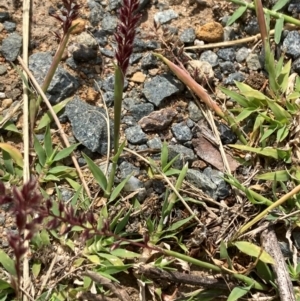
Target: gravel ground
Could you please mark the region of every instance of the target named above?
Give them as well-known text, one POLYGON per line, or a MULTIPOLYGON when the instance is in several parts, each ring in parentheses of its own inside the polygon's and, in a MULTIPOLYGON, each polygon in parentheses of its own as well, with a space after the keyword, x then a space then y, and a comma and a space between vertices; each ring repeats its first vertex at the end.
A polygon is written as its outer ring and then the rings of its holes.
MULTIPOLYGON (((180 46, 189 46, 236 40, 259 32, 258 24, 252 13, 247 13, 243 21, 226 27, 226 22, 234 10, 231 5, 223 1, 185 1, 169 0, 155 1, 143 0, 140 5, 140 10, 143 16, 134 45, 134 52, 131 58, 124 95, 122 115, 122 136, 128 140, 127 147, 136 151, 145 152, 160 149, 164 140, 168 142, 170 160, 180 154, 173 166, 180 169, 187 161, 190 165, 186 180, 217 202, 225 201, 229 207, 233 205, 230 188, 223 179, 223 165, 218 160, 218 152, 203 136, 204 128, 212 137, 212 133, 197 103, 185 86, 154 57, 152 51, 166 51, 166 45, 174 50, 180 46), (162 25, 156 34, 153 21, 162 25)), ((80 25, 72 36, 62 62, 47 92, 50 102, 54 105, 68 97, 73 97, 60 117, 71 143, 81 142, 81 150, 95 160, 104 158, 107 148, 107 130, 105 122, 100 113, 104 113, 103 104, 104 100, 112 118, 114 80, 113 73, 113 66, 115 42, 113 34, 117 24, 116 11, 120 4, 119 0, 107 0, 99 1, 89 0, 82 3, 80 25)), ((230 108, 235 104, 217 89, 218 84, 234 89, 234 81, 244 82, 259 90, 266 80, 260 48, 250 43, 227 47, 214 48, 200 51, 186 50, 186 54, 193 60, 190 64, 198 67, 197 80, 203 84, 215 100, 230 108)), ((0 5, 0 113, 3 117, 22 100, 22 85, 21 80, 11 64, 21 52, 22 40, 20 3, 8 3, 0 5)), ((51 0, 40 3, 34 3, 31 30, 29 67, 40 84, 49 68, 56 46, 56 41, 51 32, 58 29, 57 21, 47 15, 51 9, 57 10, 61 5, 60 1, 51 0)), ((135 173, 126 187, 127 192, 143 189, 140 200, 153 193, 160 194, 163 188, 156 182, 143 181, 144 171, 134 158, 123 158, 120 163, 118 176, 120 181, 133 171, 135 173)), ((284 51, 287 57, 293 60, 293 70, 300 74, 300 35, 298 31, 284 31, 281 43, 277 47, 277 53, 284 51)), ((8 248, 4 230, 15 230, 4 208, 0 212, 0 244, 2 248, 8 248)), ((236 143, 236 137, 223 123, 217 123, 223 144, 236 143)), ((287 12, 300 13, 300 5, 292 0, 287 7, 287 12)), ((20 111, 11 118, 19 129, 23 128, 20 111)), ((239 164, 232 158, 231 171, 239 171, 241 177, 248 178, 239 168, 239 164)), ((64 198, 68 200, 73 195, 62 185, 61 190, 64 198)), ((2 130, 1 135, 5 141, 11 141, 11 135, 2 130)), ((86 163, 78 151, 78 161, 82 167, 86 163)), ((43 135, 39 135, 39 139, 43 141, 43 135)), ((160 154, 152 155, 154 159, 160 154)))

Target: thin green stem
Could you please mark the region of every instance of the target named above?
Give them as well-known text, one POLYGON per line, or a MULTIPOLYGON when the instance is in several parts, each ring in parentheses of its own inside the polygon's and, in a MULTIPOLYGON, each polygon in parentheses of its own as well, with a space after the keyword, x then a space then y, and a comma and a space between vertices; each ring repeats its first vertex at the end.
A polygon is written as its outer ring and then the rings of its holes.
POLYGON ((114 96, 114 153, 115 155, 112 164, 112 169, 109 175, 108 181, 107 188, 105 192, 105 197, 108 197, 110 194, 114 183, 114 179, 117 167, 117 163, 120 155, 119 148, 119 144, 121 117, 122 103, 124 84, 124 75, 120 67, 121 66, 115 66, 115 73, 114 96))
POLYGON ((232 276, 233 277, 243 282, 248 285, 253 285, 253 288, 259 290, 264 290, 262 291, 269 290, 267 286, 249 277, 241 274, 233 273, 232 274, 227 270, 223 269, 220 267, 216 265, 202 261, 196 259, 186 255, 176 252, 170 250, 162 249, 160 250, 165 254, 185 261, 200 267, 206 269, 214 271, 214 272, 231 274, 232 276))
POLYGON ((259 194, 252 190, 244 186, 235 179, 233 178, 228 178, 230 179, 225 179, 228 183, 234 186, 246 194, 248 194, 254 199, 261 204, 263 204, 269 206, 273 205, 274 203, 268 199, 259 194))
MULTIPOLYGON (((264 8, 263 9, 264 13, 276 18, 283 18, 285 22, 293 24, 297 26, 300 26, 300 20, 294 18, 284 14, 277 12, 264 8)), ((237 4, 241 6, 247 6, 247 8, 254 10, 255 10, 255 5, 252 3, 248 3, 244 1, 238 0, 228 0, 226 1, 231 2, 237 4)))
POLYGON ((264 217, 272 210, 280 206, 292 197, 300 192, 300 184, 293 189, 293 190, 286 194, 278 200, 277 201, 273 203, 263 211, 241 228, 235 235, 233 239, 234 240, 258 222, 264 217))

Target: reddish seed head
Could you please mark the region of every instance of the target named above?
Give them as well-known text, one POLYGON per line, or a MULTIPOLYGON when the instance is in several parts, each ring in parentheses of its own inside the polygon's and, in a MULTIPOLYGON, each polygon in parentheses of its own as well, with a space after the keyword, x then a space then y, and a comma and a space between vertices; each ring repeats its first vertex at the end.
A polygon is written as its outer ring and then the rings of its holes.
POLYGON ((132 53, 135 34, 135 30, 141 17, 136 11, 139 5, 139 0, 123 0, 122 6, 119 11, 119 18, 120 22, 116 29, 115 38, 117 43, 116 58, 118 66, 119 66, 124 74, 125 74, 129 65, 129 58, 132 53))

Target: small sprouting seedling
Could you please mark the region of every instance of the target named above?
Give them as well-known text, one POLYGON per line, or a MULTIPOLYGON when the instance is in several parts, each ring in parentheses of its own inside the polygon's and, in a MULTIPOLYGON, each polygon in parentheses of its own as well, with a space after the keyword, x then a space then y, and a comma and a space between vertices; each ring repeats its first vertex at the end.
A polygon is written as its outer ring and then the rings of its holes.
POLYGON ((295 268, 293 264, 289 262, 288 265, 287 265, 290 276, 293 281, 299 281, 300 279, 300 263, 297 264, 295 268))
MULTIPOLYGON (((169 157, 168 144, 164 141, 162 146, 160 159, 161 171, 167 176, 176 175, 180 174, 180 170, 171 167, 174 163, 180 156, 179 154, 177 155, 169 161, 169 157)), ((148 160, 151 164, 148 170, 148 174, 150 178, 154 177, 156 176, 158 167, 155 161, 150 158, 148 158, 148 160)))
POLYGON ((35 165, 36 172, 39 176, 39 182, 55 181, 59 181, 65 178, 74 178, 76 175, 75 169, 67 166, 62 165, 60 162, 71 154, 77 147, 79 143, 70 146, 59 151, 58 148, 53 148, 50 130, 48 125, 45 134, 43 147, 35 135, 34 140, 34 148, 37 155, 38 162, 35 165))

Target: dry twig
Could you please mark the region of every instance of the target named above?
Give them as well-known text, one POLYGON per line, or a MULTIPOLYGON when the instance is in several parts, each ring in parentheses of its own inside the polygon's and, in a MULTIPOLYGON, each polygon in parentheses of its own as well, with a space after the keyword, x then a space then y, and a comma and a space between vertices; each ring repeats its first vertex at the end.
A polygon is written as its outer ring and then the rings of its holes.
POLYGON ((264 230, 261 236, 262 246, 264 247, 265 251, 269 253, 274 259, 275 263, 272 267, 275 273, 277 281, 278 289, 281 301, 296 301, 295 297, 292 283, 289 276, 285 261, 280 248, 278 242, 275 232, 272 228, 267 228, 269 229, 264 230))
MULTIPOLYGON (((42 98, 45 102, 57 126, 60 134, 64 142, 66 147, 70 147, 70 144, 66 135, 64 132, 59 120, 50 103, 45 94, 37 82, 33 75, 26 66, 21 58, 22 57, 18 57, 18 60, 22 67, 28 75, 32 81, 33 84, 42 98)), ((80 167, 74 154, 72 154, 71 158, 79 176, 83 186, 89 198, 91 195, 88 187, 81 171, 80 167)))

